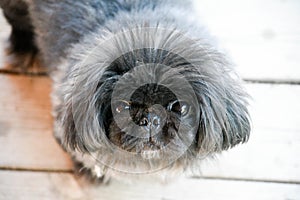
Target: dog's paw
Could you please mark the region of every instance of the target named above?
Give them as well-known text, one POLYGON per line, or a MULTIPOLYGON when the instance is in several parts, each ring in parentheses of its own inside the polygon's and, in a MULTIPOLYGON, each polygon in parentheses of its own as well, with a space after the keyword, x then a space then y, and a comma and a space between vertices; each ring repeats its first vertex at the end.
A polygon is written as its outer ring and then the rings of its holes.
POLYGON ((88 168, 84 166, 81 162, 78 162, 74 161, 75 175, 75 176, 83 181, 90 183, 94 185, 105 185, 109 184, 110 179, 106 177, 102 170, 96 165, 92 168, 88 168))
POLYGON ((39 55, 37 51, 19 52, 15 52, 10 49, 12 48, 7 48, 6 53, 5 51, 4 65, 0 70, 5 73, 21 74, 38 75, 43 75, 47 74, 47 68, 43 66, 42 62, 39 55))

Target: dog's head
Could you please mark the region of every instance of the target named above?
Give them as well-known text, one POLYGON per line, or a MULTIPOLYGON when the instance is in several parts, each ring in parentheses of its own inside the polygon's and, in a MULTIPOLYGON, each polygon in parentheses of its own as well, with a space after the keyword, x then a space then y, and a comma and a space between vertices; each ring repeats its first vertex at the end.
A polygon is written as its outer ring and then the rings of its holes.
POLYGON ((63 103, 58 109, 63 131, 62 144, 70 151, 76 150, 93 154, 102 163, 115 166, 121 166, 130 163, 135 166, 141 163, 162 168, 177 162, 187 165, 201 157, 227 149, 248 140, 250 129, 250 125, 247 107, 247 95, 243 90, 239 81, 232 76, 232 72, 224 56, 200 40, 191 40, 182 34, 175 31, 155 28, 146 30, 135 30, 125 31, 115 35, 108 42, 103 40, 100 46, 93 49, 85 60, 77 61, 77 66, 73 67, 64 83, 63 103))

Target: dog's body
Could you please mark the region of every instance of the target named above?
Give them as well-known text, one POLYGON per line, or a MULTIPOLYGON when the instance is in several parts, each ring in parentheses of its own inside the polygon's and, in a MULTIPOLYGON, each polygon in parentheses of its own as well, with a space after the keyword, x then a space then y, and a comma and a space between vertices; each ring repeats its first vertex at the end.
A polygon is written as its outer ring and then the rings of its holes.
POLYGON ((84 1, 62 0, 2 0, 0 4, 8 21, 12 24, 11 53, 18 55, 28 54, 33 59, 37 57, 47 66, 54 81, 53 99, 55 123, 55 135, 62 147, 67 151, 96 177, 111 176, 120 172, 141 173, 155 172, 164 169, 172 170, 177 169, 184 170, 192 166, 197 166, 198 161, 248 140, 250 129, 246 96, 237 79, 233 78, 231 68, 225 57, 212 46, 210 38, 196 20, 191 6, 188 1, 160 0, 92 0, 84 1), (26 35, 25 39, 20 37, 26 35))

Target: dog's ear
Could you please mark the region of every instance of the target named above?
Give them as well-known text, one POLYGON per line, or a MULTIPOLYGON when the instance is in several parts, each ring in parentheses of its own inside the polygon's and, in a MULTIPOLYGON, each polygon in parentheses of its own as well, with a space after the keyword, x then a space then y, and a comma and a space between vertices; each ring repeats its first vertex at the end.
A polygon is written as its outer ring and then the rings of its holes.
POLYGON ((55 129, 55 134, 59 142, 66 150, 86 152, 91 152, 109 144, 105 143, 106 139, 105 126, 106 122, 110 120, 109 117, 112 90, 117 78, 113 77, 107 79, 107 73, 97 81, 89 81, 87 76, 82 76, 84 78, 73 81, 76 86, 71 85, 72 81, 70 80, 64 82, 64 87, 60 87, 57 93, 60 92, 60 103, 55 109, 56 116, 55 129))
POLYGON ((200 115, 200 119, 197 142, 198 142, 198 146, 201 152, 217 152, 228 149, 238 144, 246 142, 249 137, 251 126, 247 107, 248 105, 247 100, 248 96, 239 85, 241 84, 230 80, 227 83, 223 85, 206 84, 206 89, 203 89, 204 85, 198 95, 201 113, 200 115))
POLYGON ((62 145, 66 148, 68 148, 72 150, 78 149, 85 150, 84 145, 83 143, 79 142, 80 138, 77 133, 76 127, 75 125, 72 107, 72 105, 66 105, 66 109, 65 109, 63 114, 64 114, 62 121, 63 133, 63 141, 62 145))
POLYGON ((236 93, 233 97, 230 93, 227 95, 226 106, 226 117, 224 122, 224 126, 222 131, 223 139, 222 149, 227 149, 241 143, 247 142, 249 138, 251 128, 250 121, 249 113, 247 108, 248 104, 246 100, 246 94, 240 93, 237 96, 236 93))
POLYGON ((60 104, 55 107, 55 115, 56 120, 54 123, 54 134, 57 140, 62 147, 67 151, 71 150, 72 151, 77 150, 82 151, 82 152, 87 150, 81 136, 77 132, 77 130, 75 124, 73 111, 71 102, 68 103, 64 102, 66 104, 60 104))

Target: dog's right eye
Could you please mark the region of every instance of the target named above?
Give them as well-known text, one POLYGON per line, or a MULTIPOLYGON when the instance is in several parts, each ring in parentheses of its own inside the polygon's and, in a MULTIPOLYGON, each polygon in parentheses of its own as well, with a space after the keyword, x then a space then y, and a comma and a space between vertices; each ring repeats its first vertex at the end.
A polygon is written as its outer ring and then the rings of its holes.
POLYGON ((180 101, 176 100, 170 103, 169 104, 167 109, 170 111, 180 114, 182 115, 180 116, 184 116, 188 114, 190 108, 189 107, 188 103, 184 101, 180 101))
POLYGON ((123 100, 119 100, 121 101, 117 101, 115 104, 115 109, 117 113, 121 113, 126 110, 130 110, 131 104, 130 106, 130 102, 123 100))

